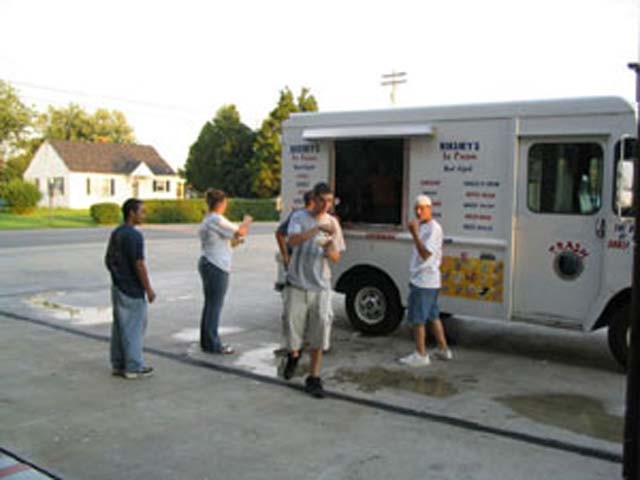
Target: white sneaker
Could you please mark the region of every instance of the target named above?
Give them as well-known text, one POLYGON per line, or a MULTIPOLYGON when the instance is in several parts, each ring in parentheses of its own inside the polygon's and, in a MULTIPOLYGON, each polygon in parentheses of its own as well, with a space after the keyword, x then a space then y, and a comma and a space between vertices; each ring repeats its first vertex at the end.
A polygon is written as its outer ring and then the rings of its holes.
POLYGON ((399 362, 406 365, 414 367, 418 367, 427 366, 431 364, 430 360, 429 355, 422 356, 418 352, 414 352, 407 356, 400 358, 399 362))
POLYGON ((453 359, 453 355, 451 350, 448 348, 443 350, 439 349, 433 353, 434 357, 438 359, 448 361, 453 359))

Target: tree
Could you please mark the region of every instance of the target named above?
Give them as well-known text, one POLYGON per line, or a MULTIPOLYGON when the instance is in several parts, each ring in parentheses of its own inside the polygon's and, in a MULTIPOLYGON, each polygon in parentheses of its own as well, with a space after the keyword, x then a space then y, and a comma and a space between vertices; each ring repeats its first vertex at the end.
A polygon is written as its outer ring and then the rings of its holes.
POLYGON ((67 107, 57 108, 49 106, 47 112, 39 116, 36 125, 37 129, 44 140, 66 140, 90 142, 123 143, 131 143, 136 142, 132 127, 128 123, 123 113, 116 110, 97 109, 92 115, 76 104, 71 103, 67 107))
POLYGON ((218 188, 224 190, 231 196, 247 197, 251 194, 249 178, 249 164, 252 154, 252 147, 254 140, 254 133, 250 128, 241 122, 239 113, 234 105, 225 105, 218 110, 213 120, 206 123, 203 127, 196 142, 191 146, 188 158, 185 167, 185 179, 197 190, 202 192, 209 188, 218 188))
POLYGON ((288 86, 280 92, 278 103, 275 108, 263 122, 258 132, 253 146, 254 154, 251 162, 252 176, 252 192, 257 196, 263 198, 270 198, 278 195, 280 191, 281 179, 281 146, 280 137, 282 133, 282 123, 294 112, 318 111, 318 106, 315 97, 309 94, 309 89, 303 87, 296 100, 288 86))
POLYGON ((135 139, 132 128, 128 123, 123 113, 115 110, 97 109, 92 115, 79 106, 72 103, 66 107, 58 108, 49 105, 47 112, 37 116, 33 129, 33 134, 16 139, 13 145, 12 154, 6 161, 4 170, 0 175, 0 180, 7 181, 14 178, 22 178, 22 175, 39 147, 46 140, 65 140, 89 142, 122 143, 134 143, 135 139))
POLYGON ((23 142, 33 122, 34 112, 22 103, 15 89, 9 84, 0 79, 0 177, 5 178, 7 174, 6 170, 10 163, 10 158, 20 151, 20 142, 23 142))
POLYGON ((9 84, 0 79, 0 183, 21 177, 36 151, 45 140, 69 140, 90 142, 135 143, 135 136, 123 113, 115 110, 99 109, 92 114, 75 104, 60 108, 49 106, 46 113, 37 114, 22 103, 15 89, 9 84))

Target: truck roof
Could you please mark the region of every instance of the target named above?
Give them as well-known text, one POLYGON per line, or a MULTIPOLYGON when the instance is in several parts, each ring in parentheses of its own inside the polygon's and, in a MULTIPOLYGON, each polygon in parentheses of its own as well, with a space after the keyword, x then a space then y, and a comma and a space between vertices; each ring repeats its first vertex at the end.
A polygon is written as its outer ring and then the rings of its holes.
POLYGON ((600 114, 633 114, 633 107, 621 97, 585 97, 579 98, 521 101, 494 103, 465 104, 446 106, 420 107, 334 112, 309 112, 292 114, 284 125, 288 127, 308 127, 330 125, 382 124, 424 121, 472 119, 508 118, 552 116, 574 116, 600 114))

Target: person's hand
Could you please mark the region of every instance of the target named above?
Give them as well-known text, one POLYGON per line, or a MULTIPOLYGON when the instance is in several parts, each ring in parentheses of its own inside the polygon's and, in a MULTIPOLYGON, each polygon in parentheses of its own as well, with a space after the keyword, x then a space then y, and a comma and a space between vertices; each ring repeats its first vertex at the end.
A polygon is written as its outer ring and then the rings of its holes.
POLYGON ((417 220, 413 219, 415 220, 410 220, 408 223, 408 229, 413 235, 417 235, 419 230, 419 224, 418 220, 417 220))
POLYGON ((328 253, 336 249, 333 239, 330 239, 327 243, 323 245, 323 248, 325 255, 330 254, 328 253))
POLYGON ((150 288, 146 293, 147 293, 147 298, 149 303, 153 303, 156 297, 156 295, 153 289, 150 288))
POLYGON ((331 235, 336 231, 332 222, 326 222, 324 223, 320 223, 318 226, 319 230, 330 235, 331 235))
POLYGON ((290 257, 287 255, 282 258, 282 259, 285 270, 286 269, 288 268, 290 261, 290 257))

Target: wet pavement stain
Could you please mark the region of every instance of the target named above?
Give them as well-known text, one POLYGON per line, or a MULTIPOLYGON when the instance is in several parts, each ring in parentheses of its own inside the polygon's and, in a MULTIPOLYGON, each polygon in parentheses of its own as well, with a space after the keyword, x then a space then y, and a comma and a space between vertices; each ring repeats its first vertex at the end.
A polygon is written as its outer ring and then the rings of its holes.
POLYGON ((77 307, 58 303, 41 296, 36 295, 25 300, 30 305, 44 310, 58 320, 67 320, 76 325, 97 325, 111 322, 112 318, 111 307, 77 307))
POLYGON ((233 363, 239 367, 246 368, 256 373, 269 376, 273 376, 276 375, 278 364, 277 358, 274 356, 273 352, 274 348, 277 348, 277 344, 268 344, 257 348, 241 352, 239 354, 233 363))
POLYGON ((331 378, 338 383, 352 383, 357 385, 360 391, 371 393, 384 388, 409 391, 423 395, 441 398, 449 397, 458 393, 458 389, 448 381, 440 377, 426 376, 402 370, 395 370, 378 367, 365 370, 355 370, 342 368, 336 371, 331 378))
POLYGON ((566 430, 579 434, 620 444, 623 438, 624 418, 606 412, 602 403, 595 399, 585 396, 565 394, 552 394, 547 394, 497 397, 495 400, 510 408, 519 415, 534 421, 566 430))

